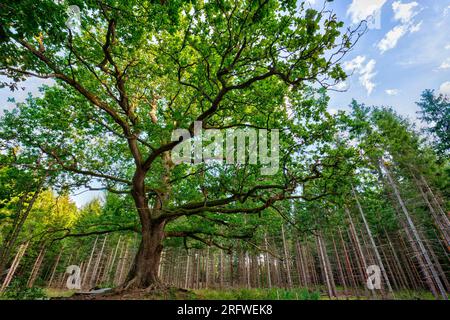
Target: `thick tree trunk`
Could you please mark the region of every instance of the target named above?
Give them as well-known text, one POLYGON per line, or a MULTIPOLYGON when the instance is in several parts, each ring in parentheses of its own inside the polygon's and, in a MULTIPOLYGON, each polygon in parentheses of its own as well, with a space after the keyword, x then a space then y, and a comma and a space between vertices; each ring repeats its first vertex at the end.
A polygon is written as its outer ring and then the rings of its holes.
POLYGON ((126 282, 123 288, 147 288, 151 286, 155 286, 160 284, 158 273, 161 255, 163 247, 162 242, 164 238, 164 228, 165 222, 161 222, 157 223, 153 223, 149 228, 143 228, 141 242, 134 261, 131 268, 126 282))
POLYGON ((174 165, 171 160, 169 152, 165 152, 161 155, 164 169, 161 179, 161 185, 160 189, 155 196, 154 204, 150 209, 149 205, 148 192, 145 185, 145 178, 148 170, 138 165, 133 178, 132 189, 131 193, 140 219, 141 227, 141 241, 123 288, 142 288, 155 287, 161 284, 158 274, 162 250, 163 250, 164 228, 167 220, 161 218, 160 214, 162 209, 166 205, 170 195, 171 190, 170 181, 170 173, 174 165))
POLYGON ((135 257, 125 282, 122 286, 123 289, 137 288, 142 289, 152 286, 158 286, 160 282, 158 275, 159 266, 163 247, 162 242, 164 238, 164 234, 165 220, 157 220, 155 218, 162 205, 162 200, 159 194, 156 199, 154 207, 150 209, 145 187, 145 178, 146 172, 138 168, 133 178, 133 189, 131 193, 140 219, 141 227, 141 241, 135 257))

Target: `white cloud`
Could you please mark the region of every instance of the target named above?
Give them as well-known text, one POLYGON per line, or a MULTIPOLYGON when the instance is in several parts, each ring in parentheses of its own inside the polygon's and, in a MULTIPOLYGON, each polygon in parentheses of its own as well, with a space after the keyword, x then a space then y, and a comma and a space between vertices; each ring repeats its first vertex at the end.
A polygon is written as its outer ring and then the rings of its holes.
POLYGON ((445 47, 446 50, 450 50, 450 44, 447 44, 445 47))
POLYGON ((450 58, 448 58, 444 61, 443 61, 439 68, 440 69, 447 70, 445 69, 450 69, 450 58))
POLYGON ((361 76, 359 79, 361 83, 366 89, 369 96, 375 87, 375 85, 372 80, 375 75, 376 75, 375 69, 376 61, 372 58, 367 64, 367 65, 362 68, 360 72, 361 76))
POLYGON ((408 29, 409 28, 405 25, 398 25, 388 32, 385 36, 377 45, 377 46, 380 50, 382 54, 383 53, 391 49, 395 48, 397 44, 401 37, 402 37, 407 33, 408 29))
POLYGON ((396 1, 392 4, 392 8, 394 12, 394 19, 401 22, 400 24, 391 29, 377 45, 382 54, 383 53, 396 47, 399 40, 408 33, 414 33, 420 31, 423 21, 416 23, 412 20, 419 12, 413 9, 419 6, 417 2, 402 3, 401 1, 396 1))
POLYGON ((384 91, 387 93, 385 94, 388 94, 390 96, 394 96, 398 95, 399 91, 398 89, 388 89, 384 91))
POLYGON ((387 0, 353 0, 349 7, 347 11, 347 15, 350 15, 352 23, 358 23, 363 20, 367 19, 367 18, 375 15, 383 6, 387 0))
POLYGON ((373 81, 373 79, 376 74, 375 70, 376 62, 373 58, 366 63, 366 56, 358 56, 350 61, 343 63, 343 68, 348 72, 355 72, 359 74, 359 81, 362 86, 366 89, 368 95, 371 94, 376 85, 373 81))
POLYGON ((414 33, 420 31, 421 27, 423 23, 423 21, 420 21, 419 23, 412 25, 411 26, 409 30, 410 33, 414 33))
POLYGON ((366 57, 364 56, 357 56, 357 57, 350 61, 347 61, 343 63, 343 66, 346 71, 352 71, 356 69, 360 69, 362 65, 362 64, 366 59, 366 57))
POLYGON ((446 16, 449 14, 450 10, 450 5, 448 6, 444 9, 443 15, 446 16))
POLYGON ((403 3, 400 1, 396 1, 392 4, 392 8, 394 12, 394 19, 402 22, 403 23, 409 23, 414 16, 417 15, 418 12, 413 9, 418 6, 418 2, 403 3))
POLYGON ((439 91, 443 94, 450 95, 450 81, 446 81, 448 82, 444 82, 440 87, 439 91))

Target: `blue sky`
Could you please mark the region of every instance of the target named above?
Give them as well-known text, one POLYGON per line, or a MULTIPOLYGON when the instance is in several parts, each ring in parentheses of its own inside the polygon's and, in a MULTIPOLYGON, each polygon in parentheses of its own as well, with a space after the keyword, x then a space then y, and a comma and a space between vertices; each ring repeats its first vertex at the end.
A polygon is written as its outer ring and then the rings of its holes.
MULTIPOLYGON (((353 98, 369 105, 380 105, 391 106, 401 114, 415 120, 418 108, 415 104, 424 89, 434 89, 450 96, 450 0, 419 0, 415 1, 377 0, 335 0, 327 4, 347 26, 355 26, 363 19, 375 17, 371 27, 344 60, 343 66, 351 75, 346 82, 339 85, 337 89, 345 89, 345 92, 331 92, 330 110, 345 110, 353 98)), ((6 101, 8 97, 14 97, 17 102, 23 101, 29 92, 38 95, 38 87, 43 84, 43 80, 30 79, 20 85, 26 89, 12 93, 7 89, 0 89, 0 110, 14 106, 6 101)), ((79 205, 86 204, 96 193, 87 192, 73 198, 79 205)), ((308 0, 309 5, 315 8, 322 8, 324 0, 308 0)))
MULTIPOLYGON (((331 92, 331 99, 330 108, 337 109, 346 109, 352 98, 370 105, 390 105, 401 114, 409 117, 414 121, 418 109, 414 102, 419 100, 421 92, 425 89, 433 89, 450 95, 450 0, 405 1, 379 0, 336 0, 329 5, 346 24, 355 24, 366 17, 379 17, 379 24, 374 23, 372 28, 361 38, 353 50, 345 59, 344 66, 352 74, 342 87, 348 88, 346 92, 331 92)), ((324 3, 320 0, 311 0, 313 7, 319 7, 324 3)))

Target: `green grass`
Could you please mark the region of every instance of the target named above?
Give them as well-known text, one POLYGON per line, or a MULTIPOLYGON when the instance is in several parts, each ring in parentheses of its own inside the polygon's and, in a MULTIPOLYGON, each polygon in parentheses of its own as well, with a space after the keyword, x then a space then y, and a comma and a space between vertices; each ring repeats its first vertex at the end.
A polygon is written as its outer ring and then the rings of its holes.
POLYGON ((193 290, 196 296, 196 299, 207 300, 319 300, 320 296, 319 292, 310 292, 306 289, 291 289, 289 290, 277 288, 271 289, 235 289, 217 290, 207 289, 193 290))
MULTIPOLYGON (((191 290, 183 292, 175 288, 170 288, 162 293, 155 293, 138 296, 130 296, 129 299, 160 300, 170 299, 171 300, 185 299, 194 300, 334 300, 335 298, 331 299, 325 294, 318 291, 312 291, 305 288, 298 288, 290 289, 276 288, 268 289, 258 288, 246 289, 242 288, 226 289, 205 289, 191 290)), ((31 299, 67 298, 70 297, 76 292, 73 290, 48 288, 44 289, 36 288, 32 288, 12 287, 0 296, 0 300, 7 299, 31 299)), ((395 292, 393 299, 398 300, 434 300, 433 296, 430 292, 424 291, 418 291, 405 290, 395 292)), ((340 296, 338 300, 370 299, 370 297, 340 296)), ((127 299, 126 294, 123 298, 127 299)))
POLYGON ((395 299, 398 300, 436 300, 432 293, 427 291, 418 291, 404 290, 402 291, 398 291, 394 293, 395 295, 395 299))
POLYGON ((47 297, 50 298, 65 297, 69 297, 73 295, 75 291, 73 290, 61 289, 49 288, 45 288, 44 291, 47 297))

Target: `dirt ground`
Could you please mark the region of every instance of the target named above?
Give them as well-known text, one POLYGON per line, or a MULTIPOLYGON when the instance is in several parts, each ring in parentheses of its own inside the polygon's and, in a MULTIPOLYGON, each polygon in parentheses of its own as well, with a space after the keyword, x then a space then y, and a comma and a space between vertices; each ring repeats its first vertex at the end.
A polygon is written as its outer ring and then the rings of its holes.
POLYGON ((51 299, 58 300, 180 300, 195 299, 196 297, 195 293, 184 289, 176 288, 168 288, 163 290, 154 290, 150 291, 146 290, 126 290, 128 291, 111 290, 110 292, 98 294, 86 293, 75 293, 69 297, 56 297, 51 299))

